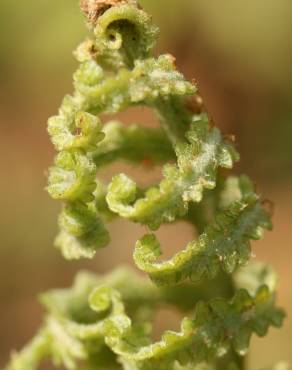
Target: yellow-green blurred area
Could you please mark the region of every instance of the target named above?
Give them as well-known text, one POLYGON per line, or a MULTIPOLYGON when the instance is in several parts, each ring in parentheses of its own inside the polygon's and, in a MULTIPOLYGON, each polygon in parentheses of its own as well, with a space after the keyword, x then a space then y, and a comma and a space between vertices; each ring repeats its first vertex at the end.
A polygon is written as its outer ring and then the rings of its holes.
MULTIPOLYGON (((72 73, 78 67, 71 53, 87 32, 76 0, 0 0, 0 120, 1 126, 0 149, 1 172, 0 191, 0 260, 0 368, 5 363, 12 348, 20 348, 33 334, 41 321, 42 311, 36 299, 38 293, 51 288, 69 285, 76 271, 81 268, 90 268, 98 272, 104 272, 120 264, 132 264, 131 254, 135 241, 143 232, 138 226, 123 222, 115 222, 111 227, 112 241, 109 247, 99 253, 92 262, 67 263, 52 246, 56 230, 57 215, 60 205, 50 199, 44 190, 46 182, 46 170, 52 162, 54 153, 46 132, 46 121, 49 116, 55 114, 64 94, 72 90, 72 73)), ((242 159, 236 171, 245 172, 255 179, 261 192, 275 203, 274 232, 266 234, 266 239, 253 245, 256 258, 272 264, 280 275, 279 302, 292 314, 291 226, 292 148, 292 0, 235 0, 213 1, 179 0, 142 0, 142 5, 153 14, 154 20, 161 28, 161 36, 156 53, 170 52, 177 56, 177 66, 190 78, 195 78, 212 120, 226 133, 235 134, 242 159)), ((258 369, 281 360, 292 360, 292 318, 286 320, 283 330, 272 330, 268 338, 253 340, 249 359, 250 369, 258 369)), ((159 234, 164 245, 182 248, 191 238, 189 227, 172 225, 164 228, 159 234)), ((142 109, 132 120, 145 124, 151 116, 142 109)), ((108 180, 113 172, 121 169, 135 173, 129 166, 112 169, 104 174, 108 180)), ((162 314, 169 319, 169 326, 176 327, 172 315, 162 314)), ((128 123, 132 121, 131 115, 124 115, 128 123)))

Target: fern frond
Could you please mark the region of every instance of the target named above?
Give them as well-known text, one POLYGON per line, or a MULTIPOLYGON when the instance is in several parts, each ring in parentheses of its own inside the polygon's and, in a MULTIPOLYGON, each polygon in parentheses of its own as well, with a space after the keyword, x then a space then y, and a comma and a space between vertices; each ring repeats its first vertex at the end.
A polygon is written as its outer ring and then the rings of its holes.
MULTIPOLYGON (((74 55, 81 64, 74 76, 74 93, 64 98, 58 113, 48 121, 48 131, 57 154, 49 175, 47 190, 52 198, 64 202, 58 223, 60 230, 55 243, 66 259, 93 258, 98 248, 106 246, 111 240, 106 224, 118 217, 147 226, 153 231, 165 224, 183 220, 195 226, 199 236, 167 261, 160 262, 161 248, 155 235, 148 233, 137 241, 134 253, 134 259, 139 269, 147 273, 153 282, 125 268, 121 268, 108 275, 100 276, 84 272, 78 274, 72 288, 52 291, 40 296, 46 315, 42 328, 33 340, 17 354, 13 355, 7 370, 35 370, 45 358, 69 370, 244 370, 242 357, 247 353, 251 335, 264 336, 270 327, 280 327, 285 313, 275 305, 277 277, 270 268, 261 264, 248 264, 251 254, 251 241, 262 237, 264 229, 271 229, 271 212, 247 176, 225 177, 225 170, 232 169, 239 156, 230 138, 223 135, 210 121, 200 102, 195 84, 187 81, 175 66, 175 58, 168 54, 153 58, 153 51, 159 30, 136 0, 81 0, 81 7, 86 17, 92 36, 79 46, 74 55), (121 160, 137 165, 148 163, 163 166, 161 183, 146 189, 141 188, 138 183, 123 173, 115 175, 109 184, 104 184, 96 177, 99 169, 121 160), (152 108, 157 116, 162 128, 150 129, 134 125, 126 126, 109 116, 135 106, 152 108), (152 340, 152 328, 157 310, 170 305, 184 314, 179 332, 166 331, 157 343, 152 340)), ((288 370, 288 366, 281 364, 273 370, 288 370)))
MULTIPOLYGON (((207 226, 203 234, 195 241, 190 242, 184 250, 177 253, 173 258, 166 262, 157 263, 156 260, 161 254, 160 244, 154 234, 148 234, 138 241, 135 248, 134 259, 138 267, 149 274, 152 280, 159 285, 168 284, 173 284, 188 278, 194 281, 198 281, 205 278, 208 279, 214 279, 221 269, 231 274, 237 267, 246 264, 250 258, 251 251, 250 242, 251 239, 257 240, 262 236, 263 230, 271 228, 270 216, 262 206, 258 196, 249 189, 246 193, 241 193, 241 199, 233 202, 229 207, 218 212, 213 223, 207 226)), ((237 181, 247 182, 247 178, 242 178, 237 181)))

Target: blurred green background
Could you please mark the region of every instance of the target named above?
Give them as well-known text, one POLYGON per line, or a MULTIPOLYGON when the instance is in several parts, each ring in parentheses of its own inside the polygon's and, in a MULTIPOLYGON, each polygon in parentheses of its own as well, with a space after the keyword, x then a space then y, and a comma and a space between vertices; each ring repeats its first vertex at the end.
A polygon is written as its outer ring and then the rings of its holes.
MULTIPOLYGON (((46 170, 52 161, 54 153, 46 132, 46 119, 55 113, 64 94, 72 90, 72 74, 77 65, 71 53, 87 32, 76 0, 0 0, 0 157, 2 172, 0 184, 0 202, 2 210, 0 219, 0 368, 5 363, 12 348, 20 348, 33 334, 41 321, 42 311, 36 300, 37 293, 50 288, 68 285, 79 268, 90 268, 101 273, 119 264, 132 264, 131 252, 135 241, 141 234, 141 229, 126 222, 115 222, 111 227, 112 243, 91 262, 66 263, 51 245, 56 232, 56 217, 60 205, 50 199, 44 190, 46 182, 46 170)), ((276 204, 274 232, 266 234, 265 240, 256 244, 254 250, 256 257, 272 264, 280 276, 279 300, 289 314, 292 310, 291 228, 292 150, 291 146, 292 130, 292 0, 226 0, 221 2, 188 0, 142 0, 142 4, 152 13, 155 21, 162 28, 157 53, 170 52, 176 55, 179 68, 190 78, 195 78, 213 121, 225 132, 235 134, 242 159, 237 171, 245 172, 255 179, 261 192, 276 204)), ((292 319, 289 318, 282 331, 272 330, 267 338, 253 341, 249 359, 250 369, 257 369, 281 360, 292 360, 292 319)), ((172 244, 183 245, 192 237, 189 228, 181 225, 174 230, 174 226, 162 229, 160 236, 165 245, 171 240, 172 244)), ((145 111, 141 121, 153 118, 145 111)), ((131 121, 131 116, 123 115, 126 120, 131 121)), ((110 179, 111 170, 104 176, 110 179)))

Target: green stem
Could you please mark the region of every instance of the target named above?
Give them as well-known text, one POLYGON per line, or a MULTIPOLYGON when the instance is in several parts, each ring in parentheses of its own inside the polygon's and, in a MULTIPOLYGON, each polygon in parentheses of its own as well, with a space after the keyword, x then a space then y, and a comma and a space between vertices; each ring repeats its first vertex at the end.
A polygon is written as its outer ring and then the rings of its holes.
POLYGON ((185 141, 185 133, 189 130, 192 118, 192 116, 184 105, 182 99, 175 97, 171 97, 167 99, 160 98, 155 104, 155 108, 161 123, 162 128, 164 129, 170 140, 174 145, 179 141, 185 141))

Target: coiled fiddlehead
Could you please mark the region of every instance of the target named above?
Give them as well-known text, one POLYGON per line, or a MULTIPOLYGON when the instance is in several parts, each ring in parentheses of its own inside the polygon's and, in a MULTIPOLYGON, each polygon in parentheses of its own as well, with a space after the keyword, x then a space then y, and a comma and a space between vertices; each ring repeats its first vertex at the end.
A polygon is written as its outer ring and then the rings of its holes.
POLYGON ((231 140, 210 124, 207 114, 199 107, 191 109, 190 99, 196 97, 196 87, 185 79, 177 70, 172 56, 165 55, 155 58, 151 55, 158 33, 149 16, 140 8, 135 0, 82 0, 81 4, 93 35, 77 49, 76 56, 81 65, 74 75, 75 93, 65 97, 57 116, 51 118, 48 123, 48 130, 58 154, 49 173, 48 193, 55 199, 62 200, 64 204, 59 220, 60 233, 56 239, 56 245, 67 259, 92 258, 98 249, 109 244, 109 235, 105 223, 118 216, 147 226, 154 232, 163 224, 182 219, 195 225, 200 235, 168 261, 162 262, 156 261, 161 254, 160 245, 154 233, 148 233, 137 241, 134 253, 136 265, 150 276, 157 286, 126 269, 120 269, 102 278, 88 273, 80 273, 71 289, 49 292, 40 299, 48 312, 43 326, 35 338, 18 354, 13 355, 8 370, 35 370, 43 358, 51 358, 55 364, 69 369, 182 370, 243 369, 242 357, 247 353, 251 334, 265 335, 270 326, 281 326, 284 315, 283 311, 275 306, 276 276, 268 267, 258 264, 245 267, 251 256, 250 241, 261 238, 264 229, 271 229, 270 213, 266 203, 256 194, 252 183, 246 176, 225 178, 221 173, 220 168, 231 169, 239 157, 231 140), (146 160, 163 165, 163 178, 159 184, 143 189, 125 174, 116 175, 106 187, 96 177, 98 169, 120 159, 138 164, 146 160), (156 112, 161 124, 161 129, 149 129, 136 125, 128 127, 116 121, 101 124, 102 114, 113 114, 137 105, 150 107, 156 112), (167 331, 157 343, 151 341, 151 324, 155 310, 163 304, 170 304, 185 313, 195 312, 182 320, 180 332, 167 331))

